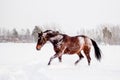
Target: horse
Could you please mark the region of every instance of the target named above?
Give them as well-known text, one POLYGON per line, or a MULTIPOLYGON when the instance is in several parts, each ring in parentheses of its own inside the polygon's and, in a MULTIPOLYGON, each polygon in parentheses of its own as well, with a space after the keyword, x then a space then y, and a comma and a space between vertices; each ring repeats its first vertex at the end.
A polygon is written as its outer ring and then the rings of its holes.
POLYGON ((96 59, 99 61, 101 60, 101 51, 96 42, 92 39, 84 35, 70 36, 66 34, 59 33, 58 31, 48 30, 45 31, 40 33, 38 33, 38 39, 36 47, 37 50, 40 50, 47 41, 51 42, 53 46, 55 53, 50 59, 48 63, 48 65, 50 65, 52 60, 55 58, 58 58, 60 63, 61 61, 62 63, 62 55, 64 54, 68 54, 72 55, 73 54, 77 54, 79 58, 75 63, 75 65, 78 64, 79 61, 83 58, 84 58, 84 57, 81 52, 82 51, 83 51, 87 59, 88 63, 89 66, 90 64, 91 59, 90 55, 90 51, 92 46, 94 47, 94 51, 96 59))

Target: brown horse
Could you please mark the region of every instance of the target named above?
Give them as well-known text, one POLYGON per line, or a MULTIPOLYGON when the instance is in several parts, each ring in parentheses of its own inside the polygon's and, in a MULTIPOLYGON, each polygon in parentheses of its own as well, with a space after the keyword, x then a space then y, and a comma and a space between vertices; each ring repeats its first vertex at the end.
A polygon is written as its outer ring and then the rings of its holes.
POLYGON ((56 53, 51 57, 49 62, 48 65, 50 65, 52 60, 55 58, 58 58, 61 63, 62 59, 62 55, 65 54, 76 54, 80 57, 79 58, 75 63, 76 64, 83 58, 85 57, 81 54, 81 51, 83 51, 87 59, 88 63, 89 66, 90 64, 91 59, 90 54, 90 50, 92 45, 93 45, 95 53, 95 56, 97 60, 100 60, 101 58, 101 51, 100 49, 94 40, 89 38, 89 37, 83 35, 79 35, 71 37, 65 34, 61 34, 57 31, 47 30, 44 32, 38 33, 38 37, 39 37, 36 47, 37 50, 40 50, 44 44, 48 41, 50 41, 52 44, 54 48, 54 50, 56 53))

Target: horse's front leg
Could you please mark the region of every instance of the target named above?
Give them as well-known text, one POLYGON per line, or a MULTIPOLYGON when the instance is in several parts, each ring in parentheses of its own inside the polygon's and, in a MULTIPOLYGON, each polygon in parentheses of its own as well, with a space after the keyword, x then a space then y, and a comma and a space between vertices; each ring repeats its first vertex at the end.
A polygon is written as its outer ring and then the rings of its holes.
POLYGON ((58 57, 58 56, 57 52, 55 55, 51 57, 48 63, 48 65, 50 65, 52 60, 57 57, 58 57))
MULTIPOLYGON (((65 46, 61 46, 59 51, 56 51, 56 54, 54 56, 51 57, 49 61, 48 65, 50 65, 52 60, 55 58, 58 57, 59 61, 61 62, 62 61, 62 54, 63 54, 65 49, 67 48, 65 46)), ((57 50, 55 49, 55 50, 57 50)), ((55 47, 56 48, 56 47, 55 47)))
POLYGON ((52 60, 53 60, 53 59, 58 57, 58 58, 61 63, 62 59, 61 61, 62 57, 62 53, 60 52, 61 53, 56 53, 55 55, 51 57, 48 63, 48 65, 50 65, 52 60))
POLYGON ((53 60, 53 59, 58 57, 60 62, 63 60, 61 60, 62 54, 63 53, 56 53, 55 55, 50 58, 48 65, 50 65, 52 60, 53 60))
POLYGON ((62 62, 62 55, 58 57, 60 63, 61 62, 62 62))

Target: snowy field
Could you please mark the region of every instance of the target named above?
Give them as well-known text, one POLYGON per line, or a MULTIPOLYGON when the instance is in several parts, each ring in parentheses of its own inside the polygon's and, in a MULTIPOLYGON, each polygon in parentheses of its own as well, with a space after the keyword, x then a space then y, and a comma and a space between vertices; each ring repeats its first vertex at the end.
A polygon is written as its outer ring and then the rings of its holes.
POLYGON ((41 50, 42 51, 38 51, 35 49, 36 45, 35 43, 0 43, 0 80, 120 80, 120 46, 113 46, 105 45, 107 46, 101 45, 99 45, 102 51, 102 58, 101 62, 97 61, 94 56, 94 52, 92 48, 91 53, 91 58, 92 58, 90 67, 87 64, 87 62, 86 57, 79 62, 75 67, 74 63, 78 58, 78 56, 76 55, 63 55, 63 62, 61 63, 58 62, 58 59, 54 59, 49 67, 47 64, 50 58, 54 53, 51 43, 50 45, 49 43, 45 45, 44 46, 41 50))

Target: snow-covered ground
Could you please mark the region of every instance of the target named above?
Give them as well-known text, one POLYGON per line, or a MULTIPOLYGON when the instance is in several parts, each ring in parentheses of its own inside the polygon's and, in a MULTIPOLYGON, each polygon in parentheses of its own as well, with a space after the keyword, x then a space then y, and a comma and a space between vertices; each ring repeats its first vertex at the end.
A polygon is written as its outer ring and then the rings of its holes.
POLYGON ((112 46, 106 45, 108 46, 100 45, 99 45, 102 51, 102 58, 101 62, 97 61, 94 56, 94 52, 92 48, 91 53, 91 55, 92 59, 90 67, 89 65, 88 67, 87 62, 86 58, 82 59, 75 67, 74 63, 78 58, 78 56, 76 55, 63 55, 63 62, 61 63, 58 62, 58 59, 54 59, 49 67, 47 64, 48 62, 50 57, 54 54, 54 52, 51 44, 47 43, 49 44, 44 45, 42 49, 39 51, 38 52, 35 48, 36 44, 34 43, 0 43, 0 80, 120 80, 120 46, 112 46))

